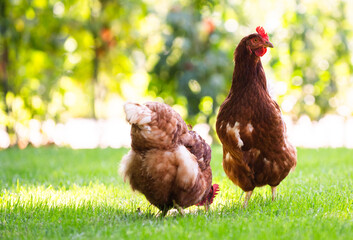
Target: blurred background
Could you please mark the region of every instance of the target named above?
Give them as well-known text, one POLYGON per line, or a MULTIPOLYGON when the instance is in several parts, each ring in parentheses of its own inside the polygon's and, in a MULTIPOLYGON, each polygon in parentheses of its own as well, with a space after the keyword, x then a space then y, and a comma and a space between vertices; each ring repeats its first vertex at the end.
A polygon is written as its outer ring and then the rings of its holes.
POLYGON ((311 147, 353 147, 353 0, 266 0, 173 0, 169 1, 151 0, 0 0, 0 149, 15 146, 22 148, 32 145, 36 147, 51 144, 76 148, 115 147, 130 146, 129 127, 126 123, 122 106, 125 101, 162 101, 172 106, 210 142, 218 143, 214 128, 217 111, 229 91, 233 68, 233 52, 240 39, 255 31, 256 26, 263 25, 275 47, 269 50, 262 60, 266 73, 271 95, 278 101, 286 120, 291 140, 298 146, 311 147))

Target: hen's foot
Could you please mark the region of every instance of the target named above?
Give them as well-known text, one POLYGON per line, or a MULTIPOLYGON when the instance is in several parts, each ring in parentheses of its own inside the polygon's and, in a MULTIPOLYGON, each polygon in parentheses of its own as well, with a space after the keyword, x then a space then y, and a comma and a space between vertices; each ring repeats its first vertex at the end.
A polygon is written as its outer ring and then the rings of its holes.
POLYGON ((161 210, 156 214, 156 218, 162 217, 161 218, 165 217, 168 211, 168 210, 163 209, 165 210, 161 210))
POLYGON ((173 202, 173 204, 174 206, 183 217, 185 214, 183 208, 176 203, 174 199, 173 202))

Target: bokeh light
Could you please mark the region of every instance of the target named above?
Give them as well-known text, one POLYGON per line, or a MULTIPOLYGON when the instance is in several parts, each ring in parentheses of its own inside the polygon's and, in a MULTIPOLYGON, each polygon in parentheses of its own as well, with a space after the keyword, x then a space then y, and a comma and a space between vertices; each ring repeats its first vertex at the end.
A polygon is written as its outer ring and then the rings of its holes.
POLYGON ((21 147, 54 144, 76 148, 111 147, 129 146, 129 127, 125 122, 122 106, 125 101, 162 101, 174 107, 187 122, 195 126, 208 139, 217 142, 214 123, 219 106, 226 96, 231 84, 234 49, 242 37, 254 32, 257 25, 264 26, 274 46, 262 59, 266 74, 270 93, 280 105, 289 127, 289 133, 297 146, 311 146, 352 147, 352 135, 345 134, 352 130, 353 97, 353 1, 337 0, 242 1, 238 0, 218 1, 163 1, 151 0, 122 2, 94 0, 52 1, 46 0, 32 1, 6 1, 7 14, 1 25, 5 32, 0 38, 0 149, 16 145, 21 147), (310 138, 300 135, 310 132, 310 138))

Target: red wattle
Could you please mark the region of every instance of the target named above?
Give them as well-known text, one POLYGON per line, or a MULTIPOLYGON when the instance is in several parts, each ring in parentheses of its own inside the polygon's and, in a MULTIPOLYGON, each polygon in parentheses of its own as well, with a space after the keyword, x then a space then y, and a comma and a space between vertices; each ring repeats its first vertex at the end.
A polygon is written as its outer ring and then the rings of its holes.
POLYGON ((213 184, 212 189, 212 191, 208 197, 207 195, 207 198, 200 202, 194 205, 199 206, 204 206, 206 203, 211 204, 213 203, 213 200, 218 193, 220 189, 219 190, 219 185, 217 184, 213 184))
POLYGON ((267 52, 267 48, 263 47, 260 48, 255 50, 255 54, 259 57, 261 57, 267 52))

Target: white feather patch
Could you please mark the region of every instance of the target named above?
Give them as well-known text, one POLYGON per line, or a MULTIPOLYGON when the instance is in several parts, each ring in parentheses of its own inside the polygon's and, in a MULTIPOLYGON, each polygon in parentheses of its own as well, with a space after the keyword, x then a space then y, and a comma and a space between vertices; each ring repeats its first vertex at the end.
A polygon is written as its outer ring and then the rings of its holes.
POLYGON ((198 174, 199 168, 197 163, 192 154, 187 150, 185 146, 179 146, 175 152, 176 156, 177 159, 179 164, 177 172, 176 181, 183 187, 188 188, 192 187, 195 183, 198 174))
POLYGON ((136 155, 136 153, 132 150, 130 150, 122 159, 120 163, 119 169, 119 173, 123 178, 125 183, 126 180, 130 180, 130 178, 127 174, 127 172, 136 155))
POLYGON ((236 140, 237 138, 238 143, 238 147, 241 148, 244 144, 242 140, 241 141, 240 132, 239 126, 240 128, 240 124, 239 122, 235 122, 234 126, 232 127, 231 128, 228 122, 227 127, 227 132, 230 133, 234 133, 236 140))
POLYGON ((229 152, 227 152, 224 159, 226 162, 230 161, 230 156, 229 152))
POLYGON ((249 131, 251 134, 254 129, 251 123, 248 123, 247 126, 248 131, 249 131))
POLYGON ((124 104, 124 110, 126 115, 126 119, 130 124, 134 124, 143 125, 151 122, 152 114, 152 112, 147 106, 129 102, 124 104))
POLYGON ((223 122, 221 122, 220 127, 221 130, 223 127, 223 122))

